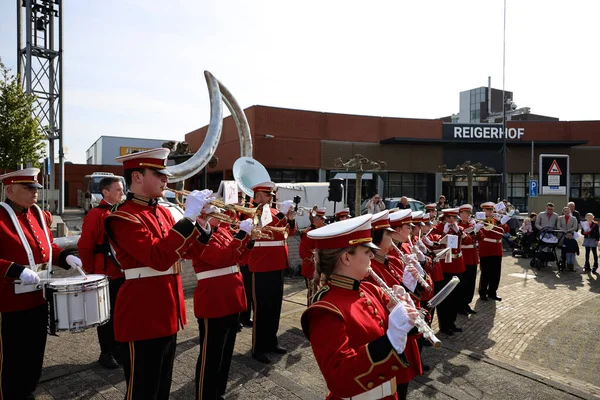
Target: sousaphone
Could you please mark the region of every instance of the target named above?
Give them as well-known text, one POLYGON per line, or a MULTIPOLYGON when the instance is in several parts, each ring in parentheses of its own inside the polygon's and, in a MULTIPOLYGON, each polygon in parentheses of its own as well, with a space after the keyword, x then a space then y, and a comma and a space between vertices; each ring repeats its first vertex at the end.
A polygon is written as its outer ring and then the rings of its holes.
POLYGON ((234 179, 241 190, 248 196, 253 197, 255 192, 251 188, 258 184, 271 181, 270 175, 262 164, 256 160, 250 157, 240 157, 235 162, 232 170, 234 179))

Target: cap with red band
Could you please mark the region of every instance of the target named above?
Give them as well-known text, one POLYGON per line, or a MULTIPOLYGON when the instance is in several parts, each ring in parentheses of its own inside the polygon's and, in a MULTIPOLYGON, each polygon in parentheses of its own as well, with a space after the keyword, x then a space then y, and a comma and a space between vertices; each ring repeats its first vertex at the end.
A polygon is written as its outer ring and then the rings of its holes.
POLYGON ((464 212, 466 211, 470 213, 472 212, 473 206, 469 204, 464 204, 459 207, 459 212, 464 212))
POLYGON ((115 161, 122 163, 125 170, 132 169, 147 168, 155 170, 158 172, 168 176, 173 175, 166 169, 167 163, 167 158, 170 153, 170 150, 166 148, 158 148, 156 149, 148 150, 122 156, 116 158, 115 161))
POLYGON ((326 208, 322 207, 324 208, 317 208, 316 213, 317 216, 324 217, 326 213, 326 208))
POLYGON ((371 232, 371 223, 372 215, 368 214, 359 217, 337 222, 308 232, 308 237, 314 240, 316 245, 317 249, 340 249, 357 246, 363 246, 378 249, 380 248, 372 243, 371 232))
POLYGON ((454 217, 458 216, 459 208, 451 208, 453 209, 447 208, 449 209, 444 209, 443 212, 446 217, 454 217))
POLYGON ((489 209, 493 210, 495 206, 496 205, 492 202, 486 202, 480 205, 480 206, 482 210, 489 209))
POLYGON ((349 208, 345 208, 335 213, 336 218, 337 217, 341 217, 348 216, 350 214, 350 210, 349 208))
POLYGON ((403 225, 411 225, 412 215, 412 211, 409 209, 405 209, 394 212, 389 215, 391 228, 399 227, 403 225))
POLYGON ((20 184, 31 187, 40 189, 44 187, 38 183, 37 177, 39 174, 40 170, 36 168, 28 168, 22 170, 11 172, 0 176, 0 181, 5 185, 20 184))
POLYGON ((255 197, 258 192, 264 192, 269 194, 270 195, 274 196, 275 194, 276 185, 274 182, 268 181, 266 182, 259 183, 251 187, 251 188, 254 192, 255 197))
POLYGON ((389 210, 384 210, 384 211, 374 214, 371 221, 371 226, 373 230, 387 230, 393 232, 395 231, 391 227, 389 217, 389 210))
POLYGON ((422 216, 423 218, 423 211, 416 211, 411 213, 411 222, 415 225, 423 225, 422 216))
POLYGON ((426 211, 431 211, 436 210, 437 206, 437 204, 435 203, 430 203, 425 206, 426 211))

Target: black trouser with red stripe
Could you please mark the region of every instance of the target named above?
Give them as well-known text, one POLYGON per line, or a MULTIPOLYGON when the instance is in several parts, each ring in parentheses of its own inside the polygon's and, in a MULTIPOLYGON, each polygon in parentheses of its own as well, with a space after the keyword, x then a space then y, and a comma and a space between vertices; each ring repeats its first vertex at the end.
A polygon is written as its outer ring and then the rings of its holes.
POLYGON ((251 320, 252 310, 253 309, 252 302, 252 272, 249 271, 248 265, 241 265, 240 269, 243 279, 247 303, 247 311, 240 313, 240 323, 247 323, 251 320))
POLYGON ((127 387, 125 400, 165 400, 169 399, 176 348, 176 342, 177 334, 153 339, 124 343, 120 343, 120 350, 127 387))
POLYGON ((196 368, 195 380, 196 386, 196 400, 216 400, 221 399, 225 392, 236 338, 239 314, 237 313, 228 316, 217 318, 198 318, 200 350, 196 368))
POLYGON ((34 392, 41 375, 47 336, 48 312, 48 306, 45 304, 34 308, 21 311, 0 313, 1 334, 0 339, 0 361, 1 377, 0 400, 24 400, 34 392))
POLYGON ((461 281, 463 285, 461 286, 463 287, 461 305, 460 309, 467 309, 472 301, 475 292, 475 288, 477 272, 477 265, 466 265, 466 270, 461 281))
POLYGON ((253 273, 253 290, 254 312, 253 343, 253 352, 268 352, 274 350, 278 345, 277 333, 279 326, 282 305, 284 278, 283 277, 283 269, 278 271, 262 272, 253 273))
MULTIPOLYGON (((438 312, 438 317, 439 325, 441 330, 447 330, 456 327, 455 322, 457 317, 458 309, 462 307, 461 289, 460 284, 437 306, 438 312)), ((443 282, 443 286, 445 286, 449 283, 453 276, 458 276, 462 282, 463 277, 463 273, 443 273, 444 278, 443 282)))
POLYGON ((481 297, 496 297, 501 275, 501 270, 502 256, 481 256, 480 259, 481 272, 478 292, 481 297))
POLYGON ((109 283, 110 307, 111 305, 110 316, 110 320, 105 324, 97 328, 97 331, 101 353, 105 353, 112 354, 116 357, 120 357, 119 347, 117 343, 114 339, 113 319, 117 295, 119 290, 125 280, 123 277, 118 279, 111 279, 109 283))

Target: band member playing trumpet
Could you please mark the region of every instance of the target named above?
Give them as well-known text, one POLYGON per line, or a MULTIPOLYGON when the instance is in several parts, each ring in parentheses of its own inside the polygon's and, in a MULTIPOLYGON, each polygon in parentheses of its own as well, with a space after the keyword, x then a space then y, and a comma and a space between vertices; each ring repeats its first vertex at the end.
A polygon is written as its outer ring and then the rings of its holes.
MULTIPOLYGON (((292 208, 293 202, 289 200, 283 202, 278 210, 274 207, 269 207, 272 218, 266 229, 272 228, 272 238, 256 240, 253 249, 250 253, 248 262, 249 268, 253 275, 253 287, 254 317, 252 355, 257 361, 264 363, 271 363, 266 353, 272 352, 284 355, 288 351, 278 344, 277 333, 279 326, 283 295, 283 271, 288 268, 288 259, 287 234, 292 234, 296 231, 295 220, 295 213, 292 208)), ((263 182, 252 187, 255 202, 260 207, 272 203, 276 185, 272 182, 263 182)))
POLYGON ((98 361, 101 366, 110 369, 118 368, 120 358, 118 346, 114 339, 113 323, 115 303, 119 289, 124 281, 124 275, 119 265, 117 265, 112 254, 104 228, 104 217, 109 214, 112 207, 122 201, 123 193, 123 187, 120 177, 109 176, 100 180, 99 187, 103 198, 98 206, 91 209, 83 220, 81 235, 78 244, 78 251, 84 265, 85 272, 91 274, 102 274, 107 276, 109 280, 109 288, 111 317, 107 323, 97 327, 98 339, 101 353, 98 361))
POLYGON ((115 207, 105 219, 105 229, 118 262, 124 271, 126 280, 119 291, 114 312, 114 326, 115 340, 122 343, 121 353, 127 389, 126 400, 169 399, 178 328, 186 324, 186 314, 180 274, 180 258, 189 258, 202 251, 210 236, 210 231, 206 232, 197 225, 196 220, 210 200, 211 191, 195 191, 187 196, 184 217, 176 223, 167 208, 158 205, 157 198, 163 195, 170 173, 166 168, 166 160, 170 150, 163 148, 131 154, 116 159, 124 165, 124 176, 129 190, 126 201, 115 207))
POLYGON ((54 245, 50 227, 52 218, 50 214, 37 206, 38 192, 42 187, 37 180, 39 168, 28 168, 0 176, 0 182, 4 183, 6 202, 0 202, 0 370, 1 374, 0 389, 0 399, 34 399, 33 393, 41 375, 47 336, 48 308, 40 283, 40 277, 47 277, 49 263, 65 269, 75 268, 81 269, 81 260, 54 245))
POLYGON ((247 309, 243 279, 239 267, 252 246, 251 235, 254 226, 251 218, 239 222, 239 232, 233 236, 228 222, 222 222, 208 214, 207 217, 212 229, 212 234, 201 256, 193 258, 193 264, 198 282, 194 294, 194 313, 199 325, 199 333, 200 351, 196 367, 196 399, 214 400, 223 398, 226 389, 228 376, 238 328, 239 314, 247 309))
POLYGON ((388 314, 389 299, 380 288, 363 280, 369 273, 370 260, 373 256, 372 249, 378 250, 371 242, 371 215, 365 215, 312 230, 308 235, 317 241, 316 271, 325 278, 326 283, 315 296, 313 302, 303 314, 301 320, 304 333, 311 343, 314 355, 330 391, 326 399, 364 398, 373 399, 405 399, 405 393, 396 394, 396 380, 405 374, 409 365, 405 352, 410 332, 419 314, 404 296, 404 304, 397 304, 388 314))
POLYGON ((435 221, 437 218, 438 213, 437 212, 437 204, 435 203, 430 203, 425 206, 425 214, 429 216, 429 220, 431 221, 435 221))
MULTIPOLYGON (((397 285, 403 285, 404 271, 404 264, 397 257, 387 257, 393 245, 392 238, 395 232, 390 226, 389 212, 386 210, 372 216, 371 227, 372 243, 380 248, 374 251, 374 257, 371 261, 371 267, 380 278, 390 287, 397 285)), ((407 341, 406 347, 404 352, 409 363, 408 368, 399 370, 399 374, 396 376, 397 390, 399 397, 402 393, 406 394, 409 382, 415 377, 422 374, 422 363, 420 355, 420 350, 418 346, 419 335, 409 335, 407 341)), ((417 280, 416 275, 418 272, 413 266, 409 273, 413 275, 413 280, 417 280)), ((378 284, 371 274, 365 280, 374 284, 378 284)))
POLYGON ((501 267, 503 252, 502 242, 503 234, 511 229, 506 225, 501 225, 494 215, 494 202, 487 202, 480 205, 482 209, 485 213, 486 217, 485 222, 491 229, 484 228, 479 231, 482 233, 482 238, 479 243, 479 249, 481 268, 481 273, 479 287, 479 296, 482 301, 487 301, 489 298, 498 301, 503 300, 496 295, 499 284, 501 275, 501 267))
POLYGON ((348 219, 353 217, 350 214, 350 210, 349 208, 345 208, 335 213, 334 217, 335 221, 336 222, 348 219))
POLYGON ((307 229, 302 232, 299 248, 299 255, 302 260, 301 271, 302 276, 304 277, 307 289, 307 305, 309 305, 319 281, 318 277, 315 277, 315 270, 313 257, 313 253, 316 248, 315 240, 308 238, 308 232, 325 226, 325 218, 326 208, 317 208, 314 214, 309 212, 309 220, 311 224, 307 229))

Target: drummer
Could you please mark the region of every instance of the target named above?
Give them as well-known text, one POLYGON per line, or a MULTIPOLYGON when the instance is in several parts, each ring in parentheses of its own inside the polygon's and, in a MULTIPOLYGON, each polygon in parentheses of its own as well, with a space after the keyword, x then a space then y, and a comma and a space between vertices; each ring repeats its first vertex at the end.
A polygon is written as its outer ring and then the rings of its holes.
POLYGON ((125 282, 120 289, 114 312, 114 326, 115 340, 122 343, 121 352, 127 388, 126 399, 168 399, 169 397, 178 329, 186 324, 185 305, 180 274, 180 259, 195 256, 202 251, 210 236, 210 229, 197 225, 196 220, 210 200, 211 191, 195 191, 187 196, 184 217, 176 223, 168 209, 158 205, 157 198, 162 197, 170 172, 165 168, 169 149, 162 148, 139 152, 117 158, 124 166, 124 176, 129 190, 126 201, 116 207, 105 219, 105 229, 116 257, 125 274, 125 282))
POLYGON ((317 242, 316 269, 325 279, 326 283, 313 298, 313 302, 302 315, 302 326, 305 336, 310 340, 314 355, 330 391, 328 399, 342 399, 357 396, 376 399, 405 399, 406 393, 396 396, 396 377, 409 366, 405 354, 408 332, 412 330, 418 312, 411 306, 399 304, 388 313, 389 299, 380 288, 363 280, 369 272, 370 261, 373 257, 372 249, 379 249, 371 242, 371 214, 335 223, 309 232, 308 236, 317 242))
POLYGON ((98 361, 101 366, 108 369, 118 368, 120 358, 118 346, 114 339, 113 322, 115 303, 119 289, 125 280, 121 268, 114 259, 104 228, 104 217, 110 213, 112 207, 122 201, 123 195, 123 185, 120 178, 113 176, 109 176, 100 180, 99 187, 103 198, 98 206, 90 210, 84 219, 80 238, 78 242, 78 250, 84 264, 84 270, 88 273, 106 275, 109 280, 109 290, 111 310, 111 317, 109 321, 97 328, 98 339, 101 353, 98 361))
POLYGON ((40 286, 40 277, 46 277, 51 263, 67 270, 73 268, 81 270, 81 260, 56 246, 50 230, 52 218, 49 212, 43 211, 37 206, 38 192, 42 187, 37 180, 39 169, 29 168, 0 176, 0 180, 4 185, 7 202, 0 202, 0 341, 0 399, 34 399, 33 393, 41 375, 47 336, 48 307, 40 286))

